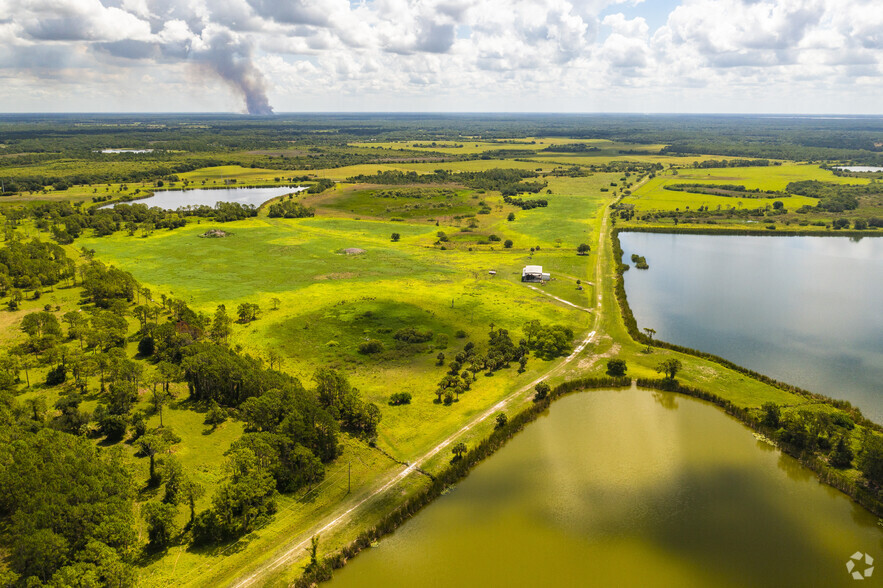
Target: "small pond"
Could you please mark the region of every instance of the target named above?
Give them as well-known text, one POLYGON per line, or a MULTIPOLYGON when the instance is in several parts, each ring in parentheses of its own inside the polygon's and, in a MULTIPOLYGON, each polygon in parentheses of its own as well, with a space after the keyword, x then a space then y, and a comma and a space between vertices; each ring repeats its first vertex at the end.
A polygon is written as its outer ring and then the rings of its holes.
POLYGON ((99 152, 106 154, 137 154, 150 153, 154 151, 154 149, 133 149, 121 148, 117 149, 111 148, 103 149, 99 152))
POLYGON ((883 167, 865 166, 842 166, 835 169, 837 169, 845 171, 861 173, 870 172, 883 172, 883 167))
POLYGON ((158 207, 169 210, 190 206, 214 206, 219 202, 236 202, 241 204, 258 206, 271 199, 284 195, 299 192, 307 189, 306 187, 296 186, 278 186, 274 187, 174 190, 156 191, 153 196, 128 202, 125 204, 145 204, 150 207, 158 207))

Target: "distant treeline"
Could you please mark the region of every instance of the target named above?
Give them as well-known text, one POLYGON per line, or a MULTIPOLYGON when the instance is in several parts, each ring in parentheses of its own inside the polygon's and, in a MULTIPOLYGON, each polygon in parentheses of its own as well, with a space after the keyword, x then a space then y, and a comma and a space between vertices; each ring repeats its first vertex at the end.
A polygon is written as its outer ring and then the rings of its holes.
POLYGON ((703 161, 693 161, 692 168, 703 169, 739 167, 766 167, 772 165, 781 165, 781 162, 771 162, 766 159, 744 159, 722 160, 716 160, 711 159, 703 161))
MULTIPOLYGON (((607 139, 634 144, 667 144, 666 154, 715 154, 723 156, 812 161, 847 160, 866 165, 883 165, 882 122, 871 117, 832 119, 805 117, 769 117, 713 115, 583 115, 579 114, 519 115, 483 115, 411 114, 391 115, 318 114, 314 115, 281 115, 266 119, 227 115, 3 115, 0 119, 0 133, 5 153, 56 153, 65 157, 91 157, 94 150, 105 147, 135 148, 152 147, 158 151, 150 156, 162 156, 161 150, 195 153, 224 153, 263 149, 291 149, 293 144, 315 146, 334 152, 320 158, 323 167, 337 167, 347 155, 353 160, 377 158, 367 150, 345 149, 349 141, 422 141, 462 141, 465 136, 478 137, 483 141, 520 142, 511 139, 526 137, 562 137, 574 139, 607 139)), ((271 163, 282 166, 302 156, 273 158, 271 163)), ((427 153, 408 150, 408 156, 425 157, 427 153)), ((311 164, 308 153, 302 163, 311 164)))
MULTIPOLYGON (((174 174, 187 172, 206 167, 210 167, 229 164, 228 162, 210 159, 191 159, 174 163, 170 162, 159 165, 146 166, 138 168, 130 166, 113 166, 100 171, 92 172, 81 172, 62 175, 56 175, 0 176, 3 186, 4 194, 29 191, 34 192, 40 191, 47 187, 51 187, 55 190, 65 190, 75 185, 104 184, 149 181, 168 177, 174 174)), ((88 163, 82 167, 89 168, 88 163)))

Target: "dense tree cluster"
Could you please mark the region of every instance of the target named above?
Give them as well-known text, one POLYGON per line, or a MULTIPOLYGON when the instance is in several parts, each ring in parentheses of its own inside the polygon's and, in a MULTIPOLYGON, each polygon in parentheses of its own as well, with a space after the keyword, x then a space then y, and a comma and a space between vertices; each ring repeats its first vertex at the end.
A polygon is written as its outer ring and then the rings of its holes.
MULTIPOLYGON (((7 532, 12 539, 9 561, 12 571, 20 577, 21 585, 90 586, 130 586, 135 583, 131 565, 131 549, 136 543, 133 514, 134 491, 127 472, 118 455, 97 449, 92 441, 43 427, 35 432, 7 420, 0 429, 0 514, 9 526, 7 532)), ((11 584, 12 577, 0 577, 11 584)))
POLYGON ((307 189, 307 193, 314 194, 321 193, 335 186, 335 182, 333 180, 326 178, 320 178, 316 183, 312 185, 307 189))
POLYGON ((280 202, 271 204, 268 208, 268 216, 272 218, 304 218, 314 216, 315 212, 312 208, 309 208, 298 202, 290 200, 280 202))
POLYGON ((123 300, 129 303, 134 299, 139 286, 130 273, 113 267, 106 266, 97 260, 93 260, 80 268, 84 293, 90 298, 93 303, 102 308, 110 308, 114 300, 123 300))
POLYGON ((526 338, 526 345, 529 349, 534 350, 537 356, 544 359, 552 359, 568 353, 572 350, 574 334, 571 328, 560 325, 550 325, 544 324, 537 320, 526 322, 523 328, 526 338))
POLYGON ((65 279, 72 279, 75 275, 75 263, 68 257, 60 246, 34 239, 28 242, 8 241, 0 250, 0 295, 6 295, 10 288, 29 290, 54 285, 65 279))
POLYGON ((374 403, 362 401, 359 390, 351 386, 345 374, 337 370, 329 368, 320 368, 315 372, 313 379, 316 385, 315 394, 319 403, 331 416, 339 421, 342 428, 351 433, 371 441, 376 437, 378 425, 382 416, 379 407, 374 403))
POLYGON ((544 207, 548 206, 548 201, 544 199, 527 199, 527 200, 510 195, 504 193, 503 198, 504 202, 511 205, 516 206, 524 210, 529 210, 535 208, 544 207))
POLYGON ((553 144, 539 151, 562 153, 587 153, 596 152, 600 150, 598 147, 587 143, 567 143, 563 144, 553 144))
MULTIPOLYGON (((859 208, 859 198, 870 195, 878 195, 883 193, 883 186, 874 182, 866 185, 840 184, 810 180, 790 182, 786 188, 788 192, 819 199, 816 208, 830 212, 842 212, 859 208)), ((801 207, 800 212, 807 208, 812 211, 812 207, 801 207)))
POLYGON ((412 326, 399 329, 393 334, 393 338, 398 341, 411 344, 418 343, 424 343, 432 340, 434 336, 433 332, 428 329, 424 330, 420 330, 412 326))

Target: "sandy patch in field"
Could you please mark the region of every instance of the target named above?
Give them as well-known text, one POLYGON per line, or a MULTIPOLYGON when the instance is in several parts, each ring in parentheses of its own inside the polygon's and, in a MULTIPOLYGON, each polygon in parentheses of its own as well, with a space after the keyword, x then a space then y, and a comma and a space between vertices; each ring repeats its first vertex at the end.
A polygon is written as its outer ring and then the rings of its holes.
MULTIPOLYGON (((600 360, 613 357, 618 354, 621 348, 621 344, 614 343, 607 351, 601 354, 594 354, 580 361, 577 367, 580 370, 586 370, 590 369, 600 360)), ((601 340, 609 340, 609 337, 605 337, 601 340)))

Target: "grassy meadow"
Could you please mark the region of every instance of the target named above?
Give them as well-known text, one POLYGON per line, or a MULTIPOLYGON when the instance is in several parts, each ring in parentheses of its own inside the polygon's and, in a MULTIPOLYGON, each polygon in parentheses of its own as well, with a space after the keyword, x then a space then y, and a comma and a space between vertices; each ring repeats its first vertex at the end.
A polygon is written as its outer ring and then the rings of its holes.
POLYGON ((813 180, 843 184, 866 184, 869 180, 835 176, 831 171, 820 169, 817 165, 807 164, 785 163, 780 166, 703 169, 678 169, 675 176, 670 169, 662 173, 623 199, 623 203, 635 205, 636 210, 670 210, 691 208, 695 209, 701 206, 751 208, 770 206, 777 200, 782 200, 788 209, 795 209, 804 205, 815 205, 816 199, 798 195, 784 197, 780 195, 767 198, 743 198, 692 193, 664 189, 666 185, 689 183, 715 185, 737 184, 745 186, 749 190, 784 191, 788 183, 803 180, 813 180))

